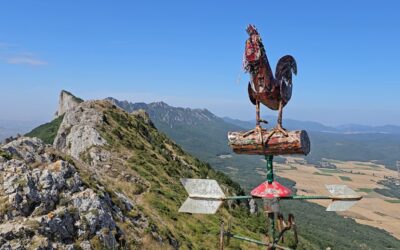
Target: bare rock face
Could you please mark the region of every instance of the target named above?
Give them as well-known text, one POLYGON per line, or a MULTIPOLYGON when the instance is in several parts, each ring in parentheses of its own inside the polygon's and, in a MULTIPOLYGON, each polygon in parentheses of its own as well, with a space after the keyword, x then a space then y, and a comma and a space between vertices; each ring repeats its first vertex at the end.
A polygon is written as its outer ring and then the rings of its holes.
POLYGON ((82 153, 93 146, 98 146, 106 144, 106 142, 95 129, 102 121, 102 114, 92 107, 93 105, 91 101, 86 101, 66 112, 62 123, 61 124, 54 142, 53 146, 57 149, 78 159, 79 159, 82 153))
POLYGON ((87 187, 82 180, 74 165, 54 155, 51 147, 45 145, 40 139, 22 137, 1 147, 1 150, 9 155, 8 159, 1 157, 0 167, 0 249, 26 249, 27 245, 31 249, 77 249, 73 246, 78 241, 83 249, 91 249, 91 242, 94 238, 106 249, 116 249, 119 245, 117 238, 120 233, 113 216, 116 212, 110 199, 105 194, 102 198, 92 189, 87 187))
POLYGON ((72 109, 78 105, 79 103, 83 102, 83 100, 74 96, 74 95, 67 91, 63 90, 62 90, 59 97, 59 104, 58 109, 55 115, 58 117, 62 115, 66 112, 72 109))

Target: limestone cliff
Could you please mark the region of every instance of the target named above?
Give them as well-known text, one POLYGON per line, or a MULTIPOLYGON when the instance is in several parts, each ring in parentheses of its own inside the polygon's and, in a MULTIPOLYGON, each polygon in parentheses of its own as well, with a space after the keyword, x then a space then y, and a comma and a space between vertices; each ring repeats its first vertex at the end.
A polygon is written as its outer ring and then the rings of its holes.
POLYGON ((79 103, 83 102, 83 100, 75 96, 69 92, 64 90, 62 90, 59 96, 59 100, 58 109, 55 114, 56 117, 60 117, 61 116, 66 112, 72 109, 78 105, 79 103))

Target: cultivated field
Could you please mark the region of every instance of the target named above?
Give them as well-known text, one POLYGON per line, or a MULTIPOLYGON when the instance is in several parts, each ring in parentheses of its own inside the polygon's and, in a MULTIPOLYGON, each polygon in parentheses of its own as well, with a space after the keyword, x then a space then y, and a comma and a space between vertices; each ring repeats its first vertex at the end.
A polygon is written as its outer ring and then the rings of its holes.
MULTIPOLYGON (((395 199, 383 196, 373 191, 374 188, 383 188, 385 187, 376 183, 384 178, 384 176, 389 176, 393 177, 397 176, 397 172, 384 168, 384 166, 368 162, 346 162, 331 160, 326 161, 336 165, 336 169, 317 168, 313 166, 303 163, 301 158, 287 157, 287 164, 275 164, 277 175, 291 179, 297 182, 296 187, 298 190, 298 194, 307 194, 311 195, 322 194, 329 194, 325 188, 325 184, 345 184, 365 197, 346 212, 340 212, 343 216, 347 216, 353 218, 359 223, 377 227, 385 230, 392 234, 396 238, 400 239, 400 201, 395 199)), ((329 205, 329 201, 321 201, 313 200, 312 202, 325 206, 329 205)))

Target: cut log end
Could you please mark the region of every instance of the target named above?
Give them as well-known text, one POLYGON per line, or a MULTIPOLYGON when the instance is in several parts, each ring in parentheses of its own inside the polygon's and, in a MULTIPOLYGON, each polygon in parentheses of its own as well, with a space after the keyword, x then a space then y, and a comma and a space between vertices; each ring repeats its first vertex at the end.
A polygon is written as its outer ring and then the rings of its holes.
POLYGON ((307 133, 305 130, 287 131, 287 136, 279 132, 274 133, 268 140, 269 130, 262 129, 264 130, 256 130, 253 132, 240 131, 242 132, 228 132, 228 138, 229 144, 235 153, 239 154, 262 155, 287 155, 296 154, 307 155, 310 151, 310 141, 307 133))

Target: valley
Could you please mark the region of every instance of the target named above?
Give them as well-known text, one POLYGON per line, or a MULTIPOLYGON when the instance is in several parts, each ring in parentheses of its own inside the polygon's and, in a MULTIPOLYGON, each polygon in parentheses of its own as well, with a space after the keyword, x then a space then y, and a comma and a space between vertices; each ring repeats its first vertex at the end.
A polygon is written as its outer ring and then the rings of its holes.
MULTIPOLYGON (((141 108, 147 112, 157 128, 171 138, 184 149, 193 155, 207 162, 215 169, 221 171, 240 184, 247 193, 265 180, 264 174, 265 162, 262 156, 238 155, 233 153, 227 143, 227 131, 245 130, 243 121, 226 122, 226 120, 216 116, 207 110, 172 107, 165 103, 132 103, 125 101, 121 102, 113 98, 106 98, 118 106, 131 112, 141 108)), ((299 233, 304 241, 311 242, 318 249, 324 249, 335 244, 336 249, 378 249, 383 245, 400 247, 400 241, 392 236, 397 236, 397 229, 392 227, 393 222, 382 212, 372 213, 367 221, 363 223, 354 215, 339 214, 325 211, 326 207, 318 203, 313 203, 305 201, 281 201, 281 210, 284 214, 295 213, 299 233), (376 218, 376 223, 369 221, 376 218), (381 226, 389 222, 388 226, 381 226)), ((314 123, 299 123, 306 126, 304 130, 310 126, 311 154, 306 157, 290 158, 305 169, 305 176, 300 175, 301 171, 296 171, 293 165, 290 171, 286 164, 287 158, 279 157, 274 157, 274 162, 277 166, 278 181, 284 185, 292 188, 295 193, 300 185, 305 185, 309 179, 321 181, 320 189, 324 189, 325 179, 319 177, 326 177, 324 172, 314 175, 308 176, 309 169, 315 169, 315 166, 330 164, 324 159, 331 155, 335 159, 340 159, 343 164, 352 159, 357 160, 360 167, 371 169, 369 162, 362 162, 361 159, 370 159, 380 163, 388 163, 375 168, 383 173, 393 172, 384 167, 392 167, 400 146, 398 134, 338 134, 313 131, 314 123), (279 167, 286 168, 286 172, 279 172, 279 167), (296 179, 297 175, 305 177, 305 179, 296 179), (376 150, 371 152, 371 148, 379 148, 376 150), (386 142, 386 147, 381 147, 386 142)), ((383 202, 388 208, 387 214, 393 215, 392 209, 399 204, 387 202, 381 195, 379 202, 383 202)), ((348 184, 347 178, 351 178, 344 174, 339 174, 335 183, 341 183, 348 184)), ((371 205, 370 200, 364 199, 362 204, 371 205)), ((364 187, 360 184, 359 188, 372 188, 371 184, 364 187)), ((295 123, 291 129, 299 129, 295 123)), ((364 213, 356 209, 357 214, 364 213)), ((360 183, 364 183, 362 178, 360 183)), ((375 187, 380 187, 377 183, 375 187)), ((362 189, 366 191, 370 189, 362 189)))
MULTIPOLYGON (((377 182, 389 177, 397 177, 397 172, 386 168, 383 166, 368 162, 345 161, 328 160, 337 167, 335 169, 321 168, 317 168, 312 165, 302 163, 296 157, 286 157, 287 164, 276 164, 276 172, 279 176, 290 179, 296 182, 297 195, 328 195, 328 192, 325 188, 325 184, 345 184, 363 196, 363 199, 358 202, 346 212, 340 212, 339 214, 345 217, 353 218, 359 223, 384 229, 400 240, 400 217, 398 211, 399 206, 396 202, 400 200, 381 195, 373 190, 377 188, 386 188, 377 182)), ((321 200, 311 200, 309 201, 327 207, 330 202, 321 200)))

